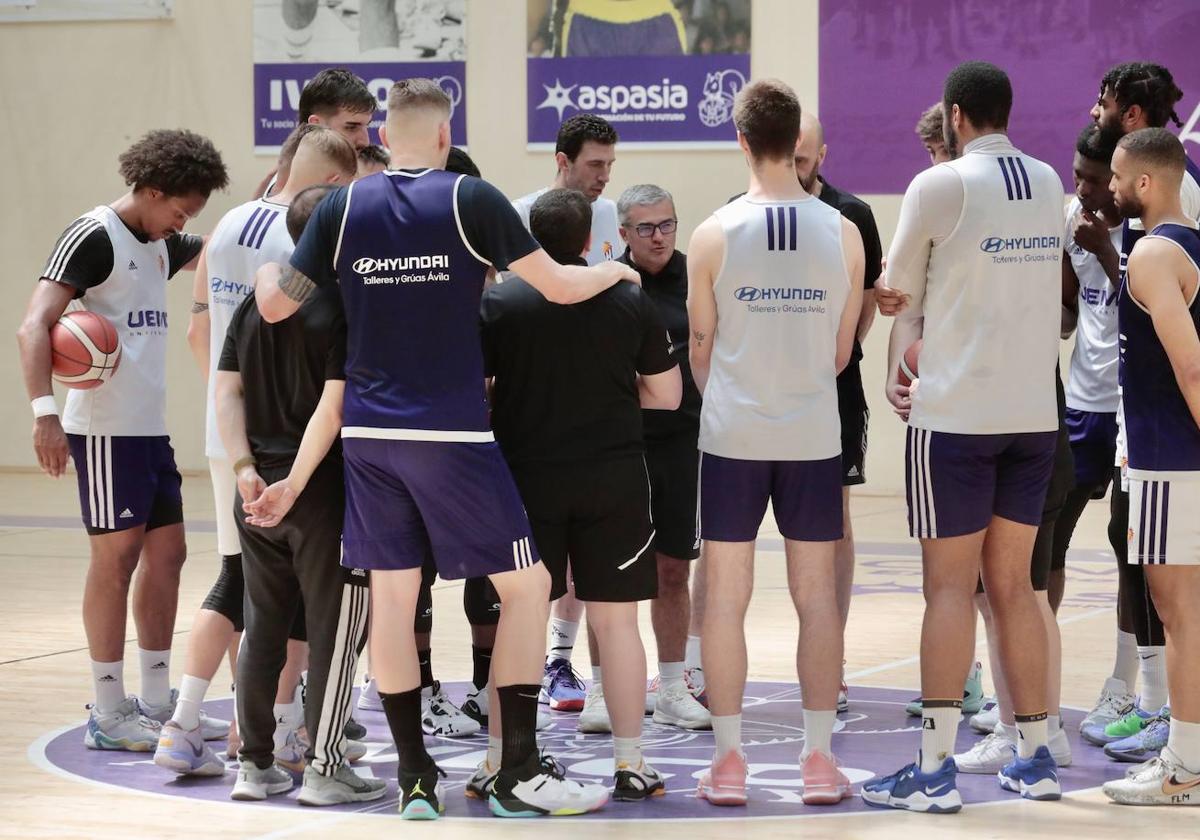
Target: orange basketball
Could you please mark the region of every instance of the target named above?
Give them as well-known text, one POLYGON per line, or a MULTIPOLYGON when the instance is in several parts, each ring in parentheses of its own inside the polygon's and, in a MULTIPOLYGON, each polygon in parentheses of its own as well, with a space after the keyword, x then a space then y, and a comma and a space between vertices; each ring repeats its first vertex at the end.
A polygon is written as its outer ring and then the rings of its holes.
POLYGON ((923 339, 918 339, 911 345, 907 349, 903 355, 898 367, 898 381, 900 385, 910 386, 913 380, 918 379, 918 359, 923 343, 923 339))
POLYGON ((112 323, 105 317, 89 311, 72 311, 63 315, 51 329, 52 367, 54 379, 70 388, 81 389, 95 388, 107 381, 115 374, 121 358, 121 345, 119 337, 112 323))

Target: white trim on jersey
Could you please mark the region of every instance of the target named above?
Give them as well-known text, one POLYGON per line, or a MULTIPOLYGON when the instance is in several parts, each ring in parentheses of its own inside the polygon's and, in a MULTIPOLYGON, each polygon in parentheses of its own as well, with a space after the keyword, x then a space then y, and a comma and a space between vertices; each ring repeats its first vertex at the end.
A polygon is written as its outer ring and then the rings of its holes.
POLYGON ((84 216, 73 222, 62 236, 58 245, 48 261, 41 276, 50 280, 57 281, 61 280, 62 271, 69 263, 72 256, 85 239, 97 229, 103 227, 103 223, 95 218, 84 216))
POLYGON ((341 431, 342 438, 353 438, 434 442, 487 443, 494 442, 495 438, 493 431, 460 431, 381 428, 354 426, 344 426, 341 431))
MULTIPOLYGON (((1195 261, 1182 244, 1175 240, 1161 235, 1148 234, 1142 239, 1159 239, 1170 243, 1180 250, 1196 272, 1198 281, 1197 286, 1187 304, 1190 308, 1195 301, 1197 296, 1197 292, 1200 292, 1200 268, 1195 261)), ((1130 299, 1149 314, 1133 295, 1131 289, 1129 292, 1130 299)))
POLYGON ((442 171, 430 168, 426 168, 419 172, 409 172, 401 170, 385 170, 384 174, 391 176, 400 176, 412 178, 418 178, 428 174, 434 171, 442 171))
POLYGON ((354 183, 353 182, 347 187, 346 198, 346 202, 339 230, 333 258, 333 263, 332 267, 336 275, 336 267, 338 262, 345 228, 349 213, 354 183))
POLYGON ((458 234, 465 248, 479 261, 486 266, 490 266, 491 262, 479 254, 473 247, 466 236, 461 217, 459 205, 459 188, 465 175, 459 175, 454 184, 452 196, 453 212, 458 234))

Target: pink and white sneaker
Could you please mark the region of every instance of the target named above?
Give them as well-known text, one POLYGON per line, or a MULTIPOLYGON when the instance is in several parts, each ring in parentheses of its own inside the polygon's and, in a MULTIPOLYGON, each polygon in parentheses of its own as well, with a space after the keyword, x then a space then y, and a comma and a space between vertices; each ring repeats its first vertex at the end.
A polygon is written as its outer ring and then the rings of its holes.
POLYGON ((835 804, 850 796, 851 786, 847 777, 840 771, 836 759, 820 751, 815 751, 803 759, 801 765, 803 784, 802 800, 807 805, 826 805, 835 804))
POLYGON ((748 771, 744 756, 735 749, 715 760, 710 770, 700 777, 696 797, 704 799, 715 805, 724 806, 744 806, 747 802, 746 782, 748 771))

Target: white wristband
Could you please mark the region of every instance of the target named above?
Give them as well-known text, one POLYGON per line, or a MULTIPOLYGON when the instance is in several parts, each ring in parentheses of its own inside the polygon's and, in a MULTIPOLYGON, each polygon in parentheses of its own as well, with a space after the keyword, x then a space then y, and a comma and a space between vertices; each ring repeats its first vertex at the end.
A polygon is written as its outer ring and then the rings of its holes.
POLYGON ((35 418, 39 418, 50 415, 58 416, 59 412, 54 395, 45 395, 34 399, 30 402, 35 418))

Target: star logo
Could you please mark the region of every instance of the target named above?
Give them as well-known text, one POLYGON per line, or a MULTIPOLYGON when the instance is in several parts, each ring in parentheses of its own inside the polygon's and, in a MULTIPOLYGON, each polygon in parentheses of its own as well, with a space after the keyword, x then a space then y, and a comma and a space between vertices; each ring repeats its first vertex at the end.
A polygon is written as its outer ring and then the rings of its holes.
POLYGON ((570 94, 578 85, 572 85, 564 88, 557 76, 554 86, 542 85, 546 92, 546 98, 538 105, 536 109, 549 108, 556 109, 560 123, 562 121, 564 110, 569 107, 574 108, 578 107, 572 102, 570 94))

